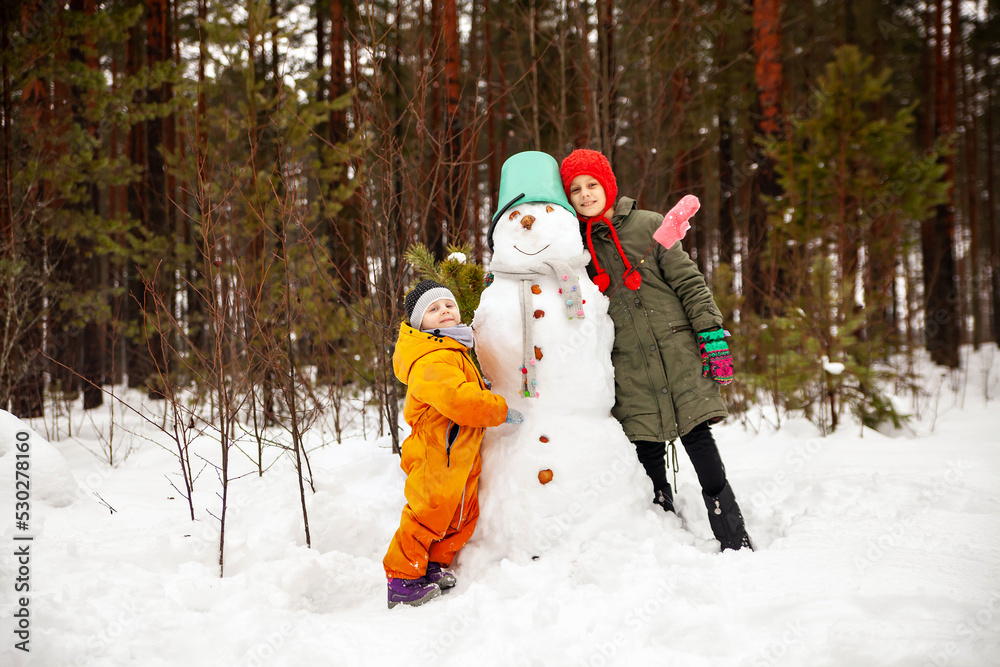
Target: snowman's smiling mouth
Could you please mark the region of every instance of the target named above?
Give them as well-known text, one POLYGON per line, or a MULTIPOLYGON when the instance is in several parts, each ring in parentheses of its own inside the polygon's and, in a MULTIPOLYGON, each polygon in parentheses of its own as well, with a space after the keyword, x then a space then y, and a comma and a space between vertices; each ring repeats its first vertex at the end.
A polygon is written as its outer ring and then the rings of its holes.
POLYGON ((533 256, 538 254, 542 252, 548 248, 552 244, 549 244, 544 247, 538 251, 534 253, 528 253, 521 250, 515 245, 513 246, 515 250, 524 254, 528 256, 533 256))

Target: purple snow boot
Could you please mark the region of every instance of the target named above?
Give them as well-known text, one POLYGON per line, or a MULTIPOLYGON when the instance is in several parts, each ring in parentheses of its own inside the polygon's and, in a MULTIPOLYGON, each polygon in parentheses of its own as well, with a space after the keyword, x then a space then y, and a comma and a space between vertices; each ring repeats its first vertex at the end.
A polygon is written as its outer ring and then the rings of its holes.
POLYGON ((400 604, 411 606, 418 606, 440 595, 441 591, 437 584, 429 582, 425 576, 417 579, 389 578, 387 586, 388 590, 388 608, 391 609, 400 604))
POLYGON ((427 567, 426 576, 427 581, 436 584, 444 591, 453 587, 457 584, 457 580, 452 571, 449 570, 439 563, 429 562, 427 567))

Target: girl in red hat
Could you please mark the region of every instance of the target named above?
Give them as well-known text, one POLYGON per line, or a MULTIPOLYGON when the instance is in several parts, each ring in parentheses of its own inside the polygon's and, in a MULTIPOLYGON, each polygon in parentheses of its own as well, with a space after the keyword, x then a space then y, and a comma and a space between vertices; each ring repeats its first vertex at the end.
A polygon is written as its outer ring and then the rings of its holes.
POLYGON ((665 442, 680 439, 697 473, 714 535, 724 549, 753 548, 709 426, 729 415, 718 387, 732 381, 732 362, 722 325, 723 318, 702 274, 678 241, 670 249, 657 244, 647 258, 642 259, 663 219, 662 214, 638 209, 633 199, 618 196, 616 179, 607 158, 596 150, 578 149, 564 159, 559 172, 567 195, 576 212, 592 259, 587 272, 600 290, 610 296, 609 313, 615 323, 615 342, 611 356, 615 371, 616 401, 612 412, 633 444, 654 488, 654 501, 668 511, 674 511, 671 487, 666 479, 665 442))

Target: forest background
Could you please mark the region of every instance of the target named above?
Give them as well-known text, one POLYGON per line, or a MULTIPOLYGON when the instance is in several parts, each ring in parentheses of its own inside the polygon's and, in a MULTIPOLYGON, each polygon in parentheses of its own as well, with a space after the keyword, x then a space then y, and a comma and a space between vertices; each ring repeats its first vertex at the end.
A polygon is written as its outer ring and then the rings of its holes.
POLYGON ((211 428, 221 439, 224 469, 231 444, 250 432, 263 475, 268 426, 287 428, 301 472, 301 436, 321 414, 337 416, 345 401, 360 396, 378 408, 380 427, 396 444, 400 389, 390 359, 406 287, 423 274, 446 280, 473 306, 483 285, 486 235, 504 159, 521 150, 543 150, 560 159, 577 146, 601 150, 612 162, 621 190, 645 208, 665 211, 687 192, 700 196, 702 207, 685 244, 712 286, 732 334, 738 380, 726 394, 735 415, 760 403, 804 415, 829 432, 848 408, 870 426, 907 417, 886 395, 920 388, 911 378, 916 353, 950 370, 962 367, 962 345, 994 344, 1000 334, 1000 281, 996 185, 996 70, 1000 62, 1000 1, 570 0, 365 2, 262 0, 5 0, 0 7, 2 63, 0 177, 0 407, 27 419, 123 401, 123 385, 166 401, 162 427, 175 440, 181 462, 193 436, 211 428))

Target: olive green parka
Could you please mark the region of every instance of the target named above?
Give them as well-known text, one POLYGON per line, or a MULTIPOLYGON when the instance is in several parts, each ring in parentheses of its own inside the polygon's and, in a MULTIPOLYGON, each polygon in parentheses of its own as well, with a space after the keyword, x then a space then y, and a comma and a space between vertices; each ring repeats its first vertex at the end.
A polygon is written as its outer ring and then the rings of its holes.
MULTIPOLYGON (((728 413, 717 384, 712 378, 702 376, 702 363, 696 332, 722 327, 723 318, 701 273, 679 242, 669 249, 657 244, 639 267, 643 283, 635 292, 623 286, 611 298, 609 312, 615 324, 615 339, 612 354, 617 399, 611 413, 619 421, 630 440, 673 441, 702 422, 715 422, 725 418, 728 413)), ((653 241, 653 234, 664 220, 661 214, 636 208, 635 200, 622 196, 614 208, 612 221, 628 260, 635 265, 653 241)), ((625 265, 616 248, 606 222, 593 224, 594 253, 600 265, 609 275, 611 282, 606 294, 610 295, 622 280, 625 265)), ((597 274, 592 262, 586 267, 591 278, 597 274)), ((586 227, 583 223, 581 230, 586 242, 586 227)))

